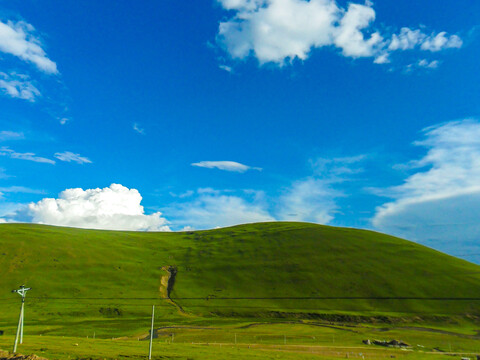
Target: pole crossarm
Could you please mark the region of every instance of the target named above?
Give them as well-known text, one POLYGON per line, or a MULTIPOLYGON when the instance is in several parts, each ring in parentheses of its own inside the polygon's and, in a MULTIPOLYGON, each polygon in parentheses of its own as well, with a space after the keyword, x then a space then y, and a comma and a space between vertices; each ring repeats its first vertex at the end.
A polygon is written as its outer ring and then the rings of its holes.
POLYGON ((22 296, 22 300, 24 300, 27 292, 29 290, 31 290, 31 288, 24 287, 26 286, 21 284, 20 289, 14 290, 12 290, 12 293, 17 293, 22 296))

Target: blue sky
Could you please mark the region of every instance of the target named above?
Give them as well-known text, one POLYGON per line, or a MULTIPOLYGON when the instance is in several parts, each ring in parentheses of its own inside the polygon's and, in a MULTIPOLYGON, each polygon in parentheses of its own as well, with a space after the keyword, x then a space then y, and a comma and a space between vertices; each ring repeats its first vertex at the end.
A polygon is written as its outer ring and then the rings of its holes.
POLYGON ((328 0, 231 0, 139 2, 123 1, 22 1, 0 1, 0 222, 21 221, 106 229, 161 230, 203 229, 255 221, 290 220, 372 229, 400 236, 479 263, 480 259, 480 106, 479 45, 480 3, 471 1, 443 2, 414 1, 351 2, 328 0))

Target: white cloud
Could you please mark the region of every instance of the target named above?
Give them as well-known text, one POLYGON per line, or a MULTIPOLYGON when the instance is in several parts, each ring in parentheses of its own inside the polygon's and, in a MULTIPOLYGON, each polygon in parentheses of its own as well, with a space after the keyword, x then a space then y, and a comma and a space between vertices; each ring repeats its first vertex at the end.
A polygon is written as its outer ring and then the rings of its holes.
POLYGON ((463 42, 459 36, 455 35, 446 36, 446 32, 441 32, 437 34, 433 33, 428 35, 417 29, 413 30, 404 26, 401 30, 399 34, 393 34, 389 43, 388 50, 392 51, 399 50, 410 50, 419 46, 422 50, 434 52, 437 52, 441 50, 452 48, 460 48, 463 44, 463 42))
POLYGON ((368 40, 365 40, 362 30, 368 28, 370 24, 375 18, 375 11, 369 6, 350 3, 348 9, 341 19, 339 25, 335 30, 334 42, 337 47, 341 48, 344 56, 353 57, 370 57, 374 55, 376 51, 375 47, 379 45, 382 42, 383 38, 378 32, 373 33, 368 40))
POLYGON ((0 156, 7 156, 14 159, 18 159, 31 161, 41 163, 55 164, 55 161, 47 158, 36 156, 36 154, 34 153, 19 153, 5 146, 0 148, 0 156))
POLYGON ((307 59, 312 49, 333 46, 337 47, 345 57, 373 57, 376 64, 389 63, 389 54, 395 51, 402 51, 414 49, 432 51, 438 51, 449 48, 458 48, 462 46, 462 41, 458 35, 447 36, 445 32, 427 35, 420 30, 414 30, 404 27, 399 34, 382 34, 373 30, 372 25, 376 16, 372 3, 358 4, 350 3, 347 9, 343 9, 333 0, 217 0, 225 9, 235 13, 229 19, 220 23, 216 41, 235 59, 243 59, 253 55, 262 64, 269 62, 281 65, 296 58, 303 60, 307 59))
POLYGON ((136 189, 130 189, 118 184, 112 184, 110 187, 84 190, 80 188, 68 189, 60 193, 58 198, 46 198, 36 203, 28 204, 28 211, 32 222, 53 225, 96 229, 162 231, 169 231, 168 222, 159 211, 147 216, 141 203, 142 197, 136 189))
POLYGON ((422 59, 417 62, 417 66, 420 67, 432 69, 434 69, 438 68, 439 64, 439 61, 437 60, 429 61, 425 59, 422 59))
POLYGON ((60 153, 58 152, 53 155, 58 159, 62 161, 69 162, 75 162, 79 164, 92 163, 92 161, 86 157, 80 156, 80 154, 76 154, 68 151, 64 151, 66 152, 60 153))
POLYGON ((249 170, 256 170, 261 171, 261 168, 248 166, 237 162, 231 161, 203 161, 191 164, 192 166, 212 169, 215 168, 226 171, 243 173, 249 170))
POLYGON ((32 83, 27 75, 13 73, 7 74, 0 71, 0 89, 2 89, 3 93, 13 98, 17 98, 27 100, 31 102, 35 101, 37 97, 41 96, 40 92, 32 83))
POLYGON ((319 0, 306 1, 300 0, 272 0, 268 1, 222 1, 226 9, 236 10, 237 14, 228 21, 220 23, 218 40, 227 50, 233 58, 246 58, 252 51, 260 63, 273 62, 281 64, 287 59, 306 59, 311 48, 331 45, 333 41, 334 22, 338 21, 339 9, 333 1, 319 0))
POLYGON ((0 167, 0 179, 5 179, 10 177, 6 172, 4 168, 0 167))
POLYGON ((35 35, 35 30, 33 26, 23 21, 14 22, 10 21, 5 23, 0 21, 0 51, 17 57, 25 61, 33 64, 40 70, 46 73, 53 74, 58 72, 56 64, 47 57, 46 53, 42 47, 41 41, 35 35))
POLYGON ((191 226, 197 229, 220 227, 244 223, 281 220, 314 222, 324 224, 331 222, 338 208, 337 199, 347 195, 337 189, 340 185, 362 171, 360 164, 366 158, 365 154, 352 157, 341 157, 328 159, 322 158, 312 161, 313 175, 300 180, 294 181, 282 190, 278 196, 270 197, 262 191, 251 189, 245 189, 241 191, 229 190, 221 190, 210 188, 200 188, 193 192, 186 192, 188 201, 183 203, 171 205, 166 211, 176 226, 191 226))
POLYGON ((219 65, 219 68, 227 72, 231 73, 233 72, 233 68, 229 66, 225 65, 219 65))
POLYGON ((10 186, 8 187, 0 187, 0 193, 4 194, 5 193, 20 193, 39 194, 43 194, 46 192, 42 190, 32 189, 27 187, 21 186, 10 186))
POLYGON ((347 157, 319 158, 311 162, 314 171, 314 175, 294 182, 284 191, 278 202, 277 217, 282 220, 305 221, 326 224, 331 222, 338 211, 337 199, 347 195, 341 190, 339 190, 340 185, 351 178, 356 174, 363 172, 361 164, 367 157, 364 155, 347 157))
POLYGON ((133 126, 133 130, 142 135, 145 135, 145 130, 143 128, 142 129, 138 123, 134 123, 133 126))
POLYGON ((0 131, 0 141, 11 140, 20 140, 25 138, 23 132, 5 131, 0 131))
POLYGON ((391 38, 389 46, 388 45, 388 50, 392 51, 399 50, 410 50, 414 48, 425 40, 426 35, 419 30, 412 30, 406 27, 403 27, 399 34, 393 34, 391 38))
POLYGON ((266 3, 266 1, 264 0, 219 0, 219 1, 225 9, 230 10, 239 10, 244 9, 249 10, 253 10, 259 6, 260 6, 266 3))
POLYGON ((446 36, 446 32, 441 32, 436 35, 432 35, 425 40, 421 45, 421 50, 427 50, 432 52, 436 52, 444 49, 453 48, 460 48, 463 44, 461 38, 456 35, 446 36))
POLYGON ((301 221, 305 221, 323 224, 327 224, 334 218, 334 214, 337 209, 336 198, 344 194, 332 188, 330 182, 323 179, 307 178, 307 179, 295 182, 291 186, 280 199, 279 206, 278 218, 282 220, 301 221))
POLYGON ((180 231, 194 231, 195 229, 193 227, 189 226, 187 226, 183 227, 180 231))
POLYGON ((390 54, 388 52, 384 52, 377 55, 374 60, 374 63, 379 64, 386 64, 391 62, 390 57, 389 58, 390 54))
POLYGON ((426 155, 418 160, 411 161, 407 166, 416 172, 405 179, 403 184, 389 189, 382 194, 395 199, 379 207, 373 220, 374 226, 383 231, 423 242, 433 241, 437 243, 437 248, 459 246, 480 239, 480 224, 478 215, 480 211, 480 122, 473 120, 451 122, 424 129, 425 138, 414 144, 428 149, 426 155))
POLYGON ((168 193, 171 194, 169 195, 175 198, 179 198, 181 199, 189 197, 195 194, 193 190, 188 190, 182 193, 178 194, 177 194, 173 192, 168 193))
POLYGON ((344 176, 349 175, 360 173, 364 171, 364 170, 360 164, 368 157, 362 154, 361 155, 346 157, 322 158, 318 158, 314 161, 311 162, 316 174, 328 178, 337 182, 342 181, 344 176))
POLYGON ((174 219, 175 225, 192 227, 196 229, 205 229, 217 227, 223 227, 246 223, 273 221, 276 219, 265 209, 265 204, 257 200, 249 201, 239 196, 231 195, 218 194, 210 192, 201 194, 193 200, 189 202, 172 206, 167 211, 170 217, 174 219))
MULTIPOLYGON (((23 208, 25 208, 25 204, 8 202, 2 200, 0 203, 0 222, 3 223, 18 222, 14 217, 15 217, 17 213, 22 211, 23 208)), ((19 218, 20 222, 23 222, 23 219, 19 218)))

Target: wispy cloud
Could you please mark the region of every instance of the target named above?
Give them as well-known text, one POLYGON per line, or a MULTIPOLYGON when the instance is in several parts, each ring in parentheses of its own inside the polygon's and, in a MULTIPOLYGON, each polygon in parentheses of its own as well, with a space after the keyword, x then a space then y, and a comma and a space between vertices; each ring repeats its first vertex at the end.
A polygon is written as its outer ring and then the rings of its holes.
POLYGON ((41 163, 55 164, 55 161, 47 158, 37 156, 35 155, 37 154, 28 152, 29 153, 20 153, 13 150, 8 147, 1 147, 0 150, 0 156, 7 156, 14 159, 18 159, 31 161, 41 163))
POLYGON ((79 164, 92 163, 92 161, 86 157, 84 157, 79 154, 73 153, 69 151, 64 151, 66 152, 58 152, 54 154, 55 158, 56 158, 62 161, 69 162, 75 162, 79 164))
POLYGON ((322 175, 326 176, 331 179, 337 179, 337 176, 341 176, 360 173, 364 171, 362 164, 367 157, 366 155, 362 154, 361 155, 346 157, 337 157, 329 158, 321 157, 311 161, 314 170, 317 175, 322 175))
POLYGON ((424 130, 424 139, 416 142, 415 145, 427 148, 427 153, 422 158, 409 162, 405 168, 415 172, 406 178, 403 184, 381 191, 380 195, 389 197, 394 199, 378 207, 372 224, 380 230, 415 240, 437 242, 437 249, 443 245, 447 247, 455 243, 459 246, 478 239, 480 235, 480 226, 478 220, 480 208, 480 123, 475 120, 463 120, 441 124, 424 130))
POLYGON ((138 123, 134 123, 133 126, 133 130, 142 135, 145 135, 145 130, 143 128, 142 129, 138 123))
POLYGON ((18 193, 37 194, 45 194, 45 191, 43 190, 32 189, 32 188, 21 186, 11 186, 7 187, 0 187, 0 194, 11 193, 18 193))
POLYGON ((31 102, 37 102, 41 99, 43 110, 62 124, 66 123, 68 119, 68 102, 70 101, 66 87, 60 78, 56 63, 49 58, 45 50, 45 46, 39 34, 32 25, 24 21, 5 21, 0 21, 0 55, 8 64, 13 62, 15 69, 22 69, 20 73, 16 71, 8 71, 0 72, 0 94, 13 98, 25 100, 31 102), (28 71, 28 65, 32 65, 37 70, 45 74, 58 76, 33 76, 34 71, 28 71))
POLYGON ((223 65, 219 65, 219 68, 227 72, 231 73, 233 72, 233 68, 229 66, 225 65, 221 64, 223 65))
MULTIPOLYGON (((363 171, 362 163, 366 158, 365 154, 351 157, 319 158, 311 161, 312 169, 312 175, 293 181, 272 195, 257 189, 232 190, 232 189, 223 190, 211 188, 200 188, 195 191, 185 192, 184 202, 177 202, 165 208, 165 212, 171 220, 173 225, 179 227, 190 226, 197 229, 202 229, 227 226, 242 223, 280 220, 299 221, 305 221, 324 224, 331 223, 339 209, 337 199, 349 195, 341 189, 343 183, 363 171)), ((215 167, 211 164, 206 164, 210 167, 215 167)))
POLYGON ((6 170, 5 169, 0 167, 0 179, 5 179, 10 177, 6 172, 6 170))
POLYGON ((335 199, 345 195, 340 191, 335 189, 328 180, 311 177, 294 182, 284 193, 279 200, 279 209, 278 218, 282 220, 299 221, 305 221, 326 224, 333 220, 334 214, 338 208, 335 199))
POLYGON ((254 170, 261 171, 262 169, 258 167, 253 167, 236 162, 232 161, 200 161, 202 162, 193 163, 190 165, 197 167, 207 168, 211 169, 215 168, 220 170, 243 173, 249 170, 254 170))
POLYGON ((303 179, 296 180, 288 187, 283 192, 278 202, 277 209, 277 218, 282 220, 305 221, 326 224, 331 222, 334 218, 339 209, 337 200, 348 195, 342 189, 341 184, 350 179, 357 174, 363 172, 362 164, 367 157, 364 155, 358 155, 349 157, 337 157, 329 158, 321 157, 311 161, 314 174, 303 179))
POLYGON ((308 58, 312 49, 333 46, 340 50, 343 56, 352 58, 367 57, 373 58, 375 63, 388 63, 390 54, 397 51, 414 50, 435 52, 451 48, 460 48, 463 43, 459 35, 448 35, 444 32, 426 34, 419 29, 402 28, 398 34, 382 33, 373 30, 372 24, 377 16, 370 1, 363 4, 349 3, 348 8, 343 8, 334 0, 217 0, 224 9, 235 13, 232 17, 220 23, 218 32, 217 41, 234 59, 243 59, 253 55, 262 64, 270 62, 282 65, 296 58, 303 60, 308 58))
POLYGON ((54 74, 58 73, 56 63, 48 58, 45 51, 42 47, 41 39, 36 35, 35 28, 30 24, 23 21, 14 22, 12 21, 5 22, 0 22, 0 51, 17 57, 36 66, 40 70, 49 74, 54 74))
POLYGON ((27 100, 31 102, 35 101, 37 97, 41 96, 40 92, 33 84, 30 80, 28 75, 12 73, 8 74, 0 71, 0 87, 5 95, 13 98, 17 98, 27 100))
POLYGON ((0 131, 0 141, 13 140, 21 140, 25 138, 24 134, 23 132, 5 131, 0 131))
POLYGON ((164 210, 173 219, 172 223, 177 226, 182 228, 186 226, 197 229, 205 229, 217 227, 222 227, 246 223, 272 221, 276 219, 266 210, 266 204, 256 199, 247 199, 239 195, 227 195, 219 191, 201 193, 192 200, 185 203, 176 203, 164 210))

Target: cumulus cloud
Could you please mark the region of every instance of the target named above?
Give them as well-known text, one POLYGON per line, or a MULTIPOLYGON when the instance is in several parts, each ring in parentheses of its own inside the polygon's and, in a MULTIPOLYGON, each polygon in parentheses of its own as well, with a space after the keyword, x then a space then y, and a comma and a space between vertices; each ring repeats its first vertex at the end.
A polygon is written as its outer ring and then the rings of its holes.
POLYGON ((270 62, 283 63, 285 59, 292 58, 306 59, 312 47, 321 47, 333 44, 333 36, 334 24, 338 19, 339 10, 334 2, 321 0, 306 1, 292 0, 278 0, 264 1, 221 1, 222 5, 227 9, 237 11, 236 15, 228 21, 220 23, 218 40, 227 50, 233 58, 245 58, 252 52, 261 63, 270 62))
POLYGON ((344 56, 353 57, 370 57, 374 55, 376 51, 376 47, 382 42, 383 38, 378 32, 373 33, 367 40, 361 30, 368 28, 370 24, 375 18, 375 11, 369 6, 354 4, 349 4, 348 10, 341 19, 339 25, 334 32, 334 42, 337 47, 341 48, 344 56))
POLYGON ((402 28, 399 34, 382 34, 372 28, 376 15, 371 2, 363 4, 350 3, 347 9, 340 7, 335 0, 216 0, 227 10, 234 13, 228 20, 220 22, 216 41, 235 59, 243 59, 253 55, 261 64, 272 62, 281 65, 296 58, 303 60, 307 59, 312 49, 326 47, 335 47, 340 50, 343 56, 355 58, 362 57, 373 57, 375 63, 388 63, 390 54, 395 51, 401 51, 415 49, 429 51, 438 51, 450 48, 458 48, 462 46, 462 39, 456 35, 449 36, 444 32, 428 35, 417 29, 402 28))
POLYGON ((0 156, 7 156, 14 159, 18 159, 31 161, 40 163, 55 164, 55 161, 47 158, 36 156, 36 154, 31 152, 25 153, 20 153, 13 150, 8 147, 5 147, 5 146, 0 148, 0 156))
POLYGON ((53 155, 58 159, 62 161, 69 162, 75 162, 79 164, 92 163, 92 161, 86 157, 84 157, 79 154, 74 153, 67 151, 62 153, 58 152, 53 155))
POLYGON ((433 52, 437 52, 441 50, 452 48, 460 48, 463 44, 463 42, 459 36, 453 35, 448 36, 446 32, 441 32, 437 34, 433 33, 429 35, 417 29, 415 30, 405 27, 401 29, 400 34, 393 34, 387 49, 390 51, 401 50, 410 50, 418 47, 422 50, 433 52))
POLYGON ((249 170, 256 170, 261 171, 261 168, 248 166, 237 162, 231 161, 203 161, 191 164, 192 166, 212 169, 214 168, 226 171, 243 173, 249 170))
POLYGON ((464 44, 460 37, 456 35, 446 36, 446 32, 441 32, 436 35, 432 35, 422 42, 421 47, 422 50, 427 50, 432 52, 436 52, 444 49, 453 48, 459 48, 464 44))
POLYGON ((130 189, 118 184, 113 184, 109 187, 84 190, 80 188, 67 189, 60 193, 58 198, 46 198, 36 203, 30 203, 27 210, 32 222, 36 223, 94 229, 157 231, 169 231, 168 221, 162 217, 160 211, 147 216, 141 203, 142 197, 137 189, 130 189))
POLYGON ((27 100, 31 102, 35 101, 37 97, 41 96, 40 92, 32 83, 27 75, 13 73, 7 74, 3 72, 0 72, 0 87, 5 95, 13 98, 17 98, 27 100))
POLYGON ((381 194, 394 199, 377 208, 373 223, 376 228, 396 235, 431 244, 441 249, 448 250, 455 246, 465 246, 480 239, 480 184, 480 124, 476 119, 451 122, 424 129, 424 139, 414 144, 426 148, 428 153, 423 157, 404 166, 414 172, 401 185, 389 188, 381 194))
POLYGON ((426 39, 426 35, 419 29, 413 30, 409 28, 405 27, 401 29, 399 34, 393 34, 387 50, 393 51, 398 50, 409 50, 414 48, 418 45, 422 43, 426 39))
POLYGON ((58 72, 56 64, 48 58, 45 51, 42 47, 41 41, 35 33, 35 28, 30 24, 23 21, 14 22, 9 21, 7 22, 0 22, 0 51, 17 57, 36 66, 40 70, 49 74, 54 74, 58 72))

